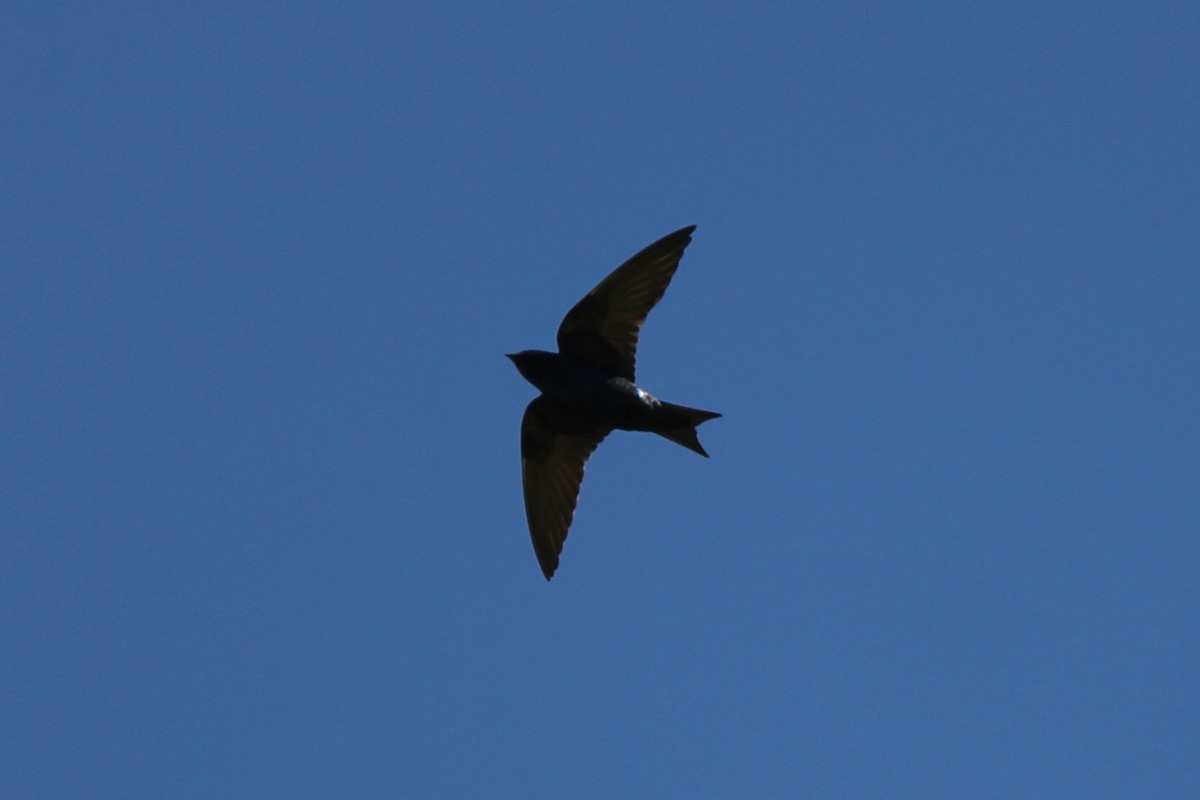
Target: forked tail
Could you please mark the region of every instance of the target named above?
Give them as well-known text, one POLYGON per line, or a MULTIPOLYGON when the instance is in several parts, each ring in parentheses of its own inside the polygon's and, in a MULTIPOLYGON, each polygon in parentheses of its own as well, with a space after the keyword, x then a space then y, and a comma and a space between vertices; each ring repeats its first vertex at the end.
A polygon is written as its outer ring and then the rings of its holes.
POLYGON ((683 446, 688 449, 705 457, 709 457, 698 439, 696 428, 702 423, 723 416, 719 413, 662 402, 662 406, 669 411, 680 424, 665 430, 655 431, 660 435, 683 446))

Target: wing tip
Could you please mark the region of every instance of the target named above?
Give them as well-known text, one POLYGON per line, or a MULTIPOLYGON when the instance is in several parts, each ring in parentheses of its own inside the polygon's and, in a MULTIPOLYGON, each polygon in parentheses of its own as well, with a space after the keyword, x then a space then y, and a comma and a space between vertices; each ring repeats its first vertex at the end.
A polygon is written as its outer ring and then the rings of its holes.
POLYGON ((693 234, 698 226, 695 223, 676 230, 672 233, 668 234, 658 241, 663 242, 673 242, 679 239, 683 239, 685 248, 691 240, 693 234))
POLYGON ((540 569, 548 583, 553 577, 558 565, 558 557, 548 553, 537 552, 540 569))

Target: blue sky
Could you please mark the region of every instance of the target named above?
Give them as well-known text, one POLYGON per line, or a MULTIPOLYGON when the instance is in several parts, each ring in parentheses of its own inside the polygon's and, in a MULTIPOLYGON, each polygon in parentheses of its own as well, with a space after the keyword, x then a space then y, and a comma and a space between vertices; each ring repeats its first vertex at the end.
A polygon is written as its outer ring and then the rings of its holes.
POLYGON ((1200 12, 1190 3, 842 4, 60 4, 8 9, 0 29, 0 366, 0 794, 7 798, 418 797, 1187 797, 1200 795, 1200 412, 1200 103, 1200 12), (642 332, 638 378, 660 397, 725 413, 702 430, 710 461, 652 435, 613 434, 593 456, 562 565, 552 584, 541 578, 524 525, 518 459, 518 421, 533 392, 502 354, 550 346, 564 311, 622 260, 660 236, 692 222, 700 226, 670 290, 642 332))

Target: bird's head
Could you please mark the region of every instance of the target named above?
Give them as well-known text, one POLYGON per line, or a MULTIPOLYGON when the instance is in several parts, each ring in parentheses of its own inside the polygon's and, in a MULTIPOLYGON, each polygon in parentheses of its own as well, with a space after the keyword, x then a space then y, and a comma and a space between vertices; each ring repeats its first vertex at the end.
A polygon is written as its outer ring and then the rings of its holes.
POLYGON ((560 356, 556 353, 534 350, 527 350, 506 355, 514 364, 523 377, 535 386, 540 388, 544 382, 543 377, 549 375, 560 356))

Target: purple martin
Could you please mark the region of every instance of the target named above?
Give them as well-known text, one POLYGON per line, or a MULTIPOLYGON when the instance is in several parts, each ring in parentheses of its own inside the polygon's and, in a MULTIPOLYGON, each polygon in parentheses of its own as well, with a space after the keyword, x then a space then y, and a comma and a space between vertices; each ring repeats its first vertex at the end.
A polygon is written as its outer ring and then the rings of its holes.
POLYGON ((654 432, 707 458, 695 427, 722 414, 673 404, 658 399, 635 384, 635 357, 640 329, 650 311, 665 293, 696 227, 692 225, 671 233, 636 254, 605 278, 567 313, 557 332, 558 353, 530 350, 508 355, 524 378, 542 392, 526 408, 521 425, 521 464, 526 515, 535 553, 547 581, 555 572, 574 512, 587 458, 613 429, 654 432))

